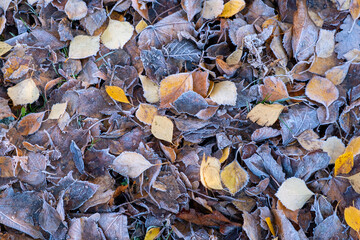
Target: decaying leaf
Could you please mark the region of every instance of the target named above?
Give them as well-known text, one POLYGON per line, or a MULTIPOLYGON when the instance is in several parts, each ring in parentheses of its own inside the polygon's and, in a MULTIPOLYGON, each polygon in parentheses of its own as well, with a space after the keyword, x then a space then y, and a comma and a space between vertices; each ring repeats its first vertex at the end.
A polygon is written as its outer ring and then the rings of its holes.
POLYGON ((274 124, 277 120, 282 111, 285 107, 283 105, 279 104, 270 104, 272 105, 266 104, 261 103, 259 104, 258 104, 248 113, 247 118, 261 126, 270 126, 274 124))
POLYGON ((114 49, 123 48, 123 47, 131 38, 133 34, 134 28, 130 23, 126 21, 122 22, 115 20, 110 19, 109 24, 101 36, 101 41, 106 47, 110 49, 114 49))
POLYGON ((263 99, 267 101, 274 101, 287 98, 289 97, 286 87, 283 81, 279 78, 272 76, 270 77, 266 77, 264 80, 264 84, 259 86, 259 91, 262 96, 263 99))
POLYGON ((339 174, 345 174, 349 173, 352 169, 354 165, 353 153, 351 152, 345 152, 345 153, 341 155, 336 159, 335 163, 334 172, 334 176, 336 176, 339 174))
POLYGON ((229 18, 233 16, 245 8, 245 1, 243 0, 231 0, 224 4, 224 8, 222 12, 219 16, 220 17, 229 18))
POLYGON ((224 8, 224 4, 223 0, 205 0, 204 2, 203 9, 201 13, 202 17, 206 19, 212 19, 216 17, 221 14, 224 8))
POLYGON ((228 189, 233 195, 242 189, 247 183, 249 178, 247 173, 240 165, 237 160, 235 160, 226 166, 224 168, 221 172, 221 180, 228 189))
POLYGON ((153 166, 149 161, 145 159, 143 155, 139 154, 140 153, 124 151, 119 156, 115 158, 112 164, 112 166, 113 170, 121 174, 122 175, 134 178, 138 177, 139 175, 152 166, 153 166))
MULTIPOLYGON (((338 55, 338 58, 345 58, 345 54, 346 54, 351 51, 356 50, 360 50, 359 43, 360 45, 360 38, 358 38, 358 37, 360 33, 360 25, 358 24, 360 20, 355 20, 355 24, 354 25, 354 20, 350 17, 352 16, 347 16, 347 17, 343 22, 343 23, 340 27, 342 30, 335 35, 335 39, 337 43, 335 46, 335 51, 338 55)), ((347 59, 350 60, 352 59, 347 59)))
POLYGON ((34 102, 39 98, 40 94, 38 89, 35 83, 32 78, 31 78, 24 80, 12 87, 9 87, 7 91, 8 95, 11 99, 12 100, 14 105, 30 104, 34 102))
POLYGON ((192 90, 193 90, 193 79, 191 74, 189 73, 181 73, 177 74, 171 75, 162 80, 160 84, 160 107, 163 108, 169 108, 173 102, 185 92, 192 90))
POLYGON ((154 116, 153 121, 151 127, 151 131, 153 135, 157 138, 171 143, 172 142, 173 132, 173 123, 170 119, 165 116, 161 116, 158 115, 154 116))
POLYGON ((333 54, 335 46, 335 32, 333 29, 332 31, 330 30, 320 29, 319 36, 319 38, 316 44, 316 52, 317 56, 321 58, 325 58, 329 57, 333 54))
POLYGON ((206 188, 218 190, 222 190, 223 188, 221 183, 220 172, 220 162, 217 158, 211 157, 209 156, 206 161, 205 159, 205 155, 204 154, 203 159, 200 168, 200 178, 201 182, 206 188))
POLYGON ((359 232, 360 230, 360 210, 354 207, 350 206, 350 207, 345 208, 344 213, 344 217, 347 224, 353 229, 357 232, 359 232))
POLYGON ((44 117, 45 112, 41 112, 37 113, 31 113, 22 118, 18 124, 18 130, 21 135, 29 135, 35 133, 40 128, 42 121, 44 117))
POLYGON ((78 35, 70 42, 69 51, 69 58, 76 59, 81 59, 86 58, 90 56, 97 55, 95 54, 99 51, 100 45, 100 36, 94 36, 78 35))
POLYGON ((151 105, 147 104, 140 104, 138 109, 135 114, 136 117, 142 122, 146 124, 151 125, 155 116, 156 114, 157 116, 157 108, 151 105))
POLYGON ((124 90, 117 86, 107 86, 105 87, 106 91, 111 98, 117 101, 125 103, 130 103, 125 94, 124 90))
POLYGON ((224 81, 215 84, 213 89, 210 95, 211 100, 215 102, 220 105, 228 105, 235 106, 237 97, 237 89, 235 83, 228 81, 224 81))
POLYGON ((338 99, 339 95, 339 92, 335 85, 329 80, 321 77, 316 76, 311 79, 307 85, 305 93, 310 99, 320 103, 324 105, 326 109, 326 114, 328 120, 329 114, 329 107, 334 101, 338 99))
POLYGON ((65 103, 61 103, 55 104, 52 106, 51 111, 48 117, 48 119, 59 119, 65 112, 67 105, 66 101, 65 103))
POLYGON ((311 197, 314 193, 309 190, 306 185, 304 181, 298 178, 294 177, 293 177, 284 181, 280 187, 275 195, 287 209, 294 211, 302 208, 304 205, 311 197))

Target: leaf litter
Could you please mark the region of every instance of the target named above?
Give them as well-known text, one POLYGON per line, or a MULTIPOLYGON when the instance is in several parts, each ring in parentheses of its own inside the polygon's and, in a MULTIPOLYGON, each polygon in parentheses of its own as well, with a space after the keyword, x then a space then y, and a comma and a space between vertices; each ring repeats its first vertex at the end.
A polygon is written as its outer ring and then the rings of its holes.
POLYGON ((2 239, 281 239, 359 239, 360 189, 360 86, 358 82, 360 55, 359 1, 203 0, 150 1, 144 0, 78 0, 14 1, 0 1, 0 60, 1 64, 0 105, 0 219, 2 239))

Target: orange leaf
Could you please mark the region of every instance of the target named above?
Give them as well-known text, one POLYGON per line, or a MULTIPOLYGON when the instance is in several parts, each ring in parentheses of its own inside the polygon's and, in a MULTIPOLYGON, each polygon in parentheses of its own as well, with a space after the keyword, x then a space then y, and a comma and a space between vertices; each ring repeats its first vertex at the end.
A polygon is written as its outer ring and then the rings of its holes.
POLYGON ((351 206, 352 207, 345 208, 344 213, 344 217, 347 224, 353 229, 357 232, 359 232, 360 228, 360 210, 356 208, 351 206))
POLYGON ((259 87, 260 94, 261 94, 263 99, 265 99, 269 101, 275 101, 281 99, 288 98, 289 96, 286 87, 284 83, 281 79, 272 76, 270 77, 266 77, 264 80, 264 84, 259 87))
POLYGON ((192 90, 193 90, 193 79, 191 74, 189 73, 181 73, 177 74, 171 75, 162 80, 160 84, 160 107, 163 108, 169 108, 173 102, 185 92, 192 90))
POLYGON ((360 16, 360 0, 352 0, 349 10, 351 15, 355 22, 360 16))
POLYGON ((22 118, 18 124, 18 132, 23 136, 32 134, 36 132, 40 128, 42 121, 44 117, 45 112, 40 112, 38 113, 33 113, 29 114, 22 118))
POLYGON ((127 98, 123 89, 119 87, 115 86, 106 86, 106 91, 111 98, 117 101, 125 103, 130 103, 127 98))
POLYGON ((352 152, 348 152, 341 155, 336 159, 335 164, 334 172, 334 176, 336 176, 339 174, 345 174, 349 173, 352 169, 354 165, 353 153, 352 152))

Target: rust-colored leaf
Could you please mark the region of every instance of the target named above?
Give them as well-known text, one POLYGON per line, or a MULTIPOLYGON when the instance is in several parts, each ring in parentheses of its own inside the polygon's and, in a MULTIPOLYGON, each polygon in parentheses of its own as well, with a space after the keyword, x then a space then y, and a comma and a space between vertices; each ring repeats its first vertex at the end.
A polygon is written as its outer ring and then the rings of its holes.
POLYGON ((18 124, 18 130, 21 135, 29 135, 35 133, 40 127, 45 114, 45 112, 40 112, 38 113, 31 113, 22 118, 18 124))

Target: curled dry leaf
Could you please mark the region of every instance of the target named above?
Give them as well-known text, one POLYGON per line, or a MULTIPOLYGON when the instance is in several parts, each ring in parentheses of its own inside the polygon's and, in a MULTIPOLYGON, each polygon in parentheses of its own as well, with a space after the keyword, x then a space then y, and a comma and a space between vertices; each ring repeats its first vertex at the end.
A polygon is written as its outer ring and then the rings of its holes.
POLYGON ((220 17, 229 18, 233 16, 245 8, 245 1, 243 0, 231 0, 226 3, 225 2, 224 8, 222 12, 219 16, 220 17))
POLYGON ((34 102, 38 99, 40 94, 38 89, 35 83, 31 78, 28 79, 24 80, 12 87, 9 87, 7 91, 8 95, 11 99, 12 100, 14 105, 30 104, 34 102))
POLYGON ((139 75, 139 77, 143 87, 144 95, 145 99, 150 103, 156 103, 160 101, 159 89, 160 89, 159 85, 146 76, 142 75, 139 75))
POLYGON ((191 74, 189 73, 181 73, 177 74, 171 75, 162 80, 160 84, 160 107, 163 108, 169 108, 173 102, 185 92, 192 90, 193 90, 193 79, 191 74))
POLYGON ((18 132, 22 135, 29 135, 35 133, 40 128, 42 121, 44 117, 45 112, 42 112, 38 113, 31 113, 23 117, 18 124, 18 132))
POLYGON ((274 101, 286 98, 290 97, 289 96, 286 87, 283 81, 279 78, 272 76, 264 78, 264 84, 259 86, 259 91, 262 96, 262 98, 268 101, 274 101))
POLYGON ((89 57, 95 55, 99 51, 100 45, 100 36, 93 36, 79 35, 72 39, 70 43, 69 50, 69 58, 74 59, 81 59, 89 57))
POLYGON ((318 76, 314 76, 309 82, 306 87, 305 93, 307 97, 311 98, 310 99, 315 101, 324 105, 326 109, 326 119, 328 119, 329 115, 329 111, 328 107, 336 100, 337 100, 339 96, 339 92, 335 85, 329 80, 318 76))
POLYGON ((224 81, 215 84, 213 89, 210 95, 210 99, 220 105, 229 105, 234 106, 236 105, 237 93, 237 89, 235 83, 234 83, 230 81, 224 81))
POLYGON ((287 209, 294 211, 301 209, 304 205, 311 197, 314 193, 309 190, 303 180, 295 177, 293 177, 285 180, 280 187, 275 195, 287 209))
POLYGON ((81 0, 68 0, 65 6, 64 10, 67 15, 69 19, 74 20, 79 20, 85 17, 87 14, 88 9, 85 2, 81 0))
POLYGON ((201 182, 206 188, 218 190, 222 190, 223 188, 221 183, 220 172, 220 162, 217 158, 209 156, 206 161, 205 159, 205 155, 204 154, 203 159, 200 168, 200 178, 201 182))
POLYGON ((101 36, 101 41, 106 47, 110 49, 114 49, 123 48, 124 45, 130 40, 132 36, 134 31, 134 27, 128 22, 124 21, 124 22, 119 21, 110 19, 109 24, 101 36))
POLYGON ((174 127, 173 123, 170 119, 165 116, 162 116, 156 115, 153 120, 151 127, 151 131, 153 135, 157 138, 171 143, 172 142, 173 132, 173 127, 174 127))
POLYGON ((148 125, 151 125, 155 116, 156 114, 157 116, 157 108, 151 105, 147 104, 140 104, 138 109, 135 114, 135 115, 138 119, 140 121, 148 125))
POLYGON ((263 104, 261 103, 257 105, 248 113, 247 118, 261 126, 270 126, 274 124, 277 120, 279 116, 284 108, 284 106, 280 104, 263 104))
POLYGON ((48 119, 59 119, 64 113, 66 109, 67 105, 67 103, 57 103, 59 104, 54 104, 51 109, 51 111, 48 117, 48 119))
POLYGON ((109 96, 113 99, 120 102, 125 103, 129 103, 129 102, 125 94, 124 90, 117 86, 106 86, 106 91, 109 96))
POLYGON ((222 12, 224 8, 224 4, 223 0, 205 0, 204 4, 203 5, 203 9, 201 14, 203 18, 207 19, 211 19, 215 18, 222 13, 222 12))
POLYGON ((344 217, 347 224, 353 229, 357 232, 359 233, 360 229, 360 210, 354 207, 350 206, 350 207, 345 208, 344 213, 344 217))
POLYGON ((123 151, 119 156, 115 158, 112 164, 112 169, 122 175, 134 178, 138 177, 139 175, 152 166, 153 166, 144 156, 138 153, 134 152, 123 151))
POLYGON ((242 189, 247 183, 249 178, 248 174, 245 169, 243 169, 240 165, 237 160, 235 160, 226 166, 224 168, 221 172, 221 180, 228 189, 233 195, 242 189))
POLYGON ((344 153, 345 149, 345 146, 341 140, 335 136, 332 136, 322 143, 322 149, 325 153, 326 151, 330 157, 330 164, 334 164, 337 158, 344 153))
POLYGON ((351 152, 345 152, 345 153, 341 155, 336 159, 335 163, 334 172, 334 176, 336 176, 340 174, 345 174, 349 173, 352 169, 354 165, 354 160, 353 153, 351 152))

